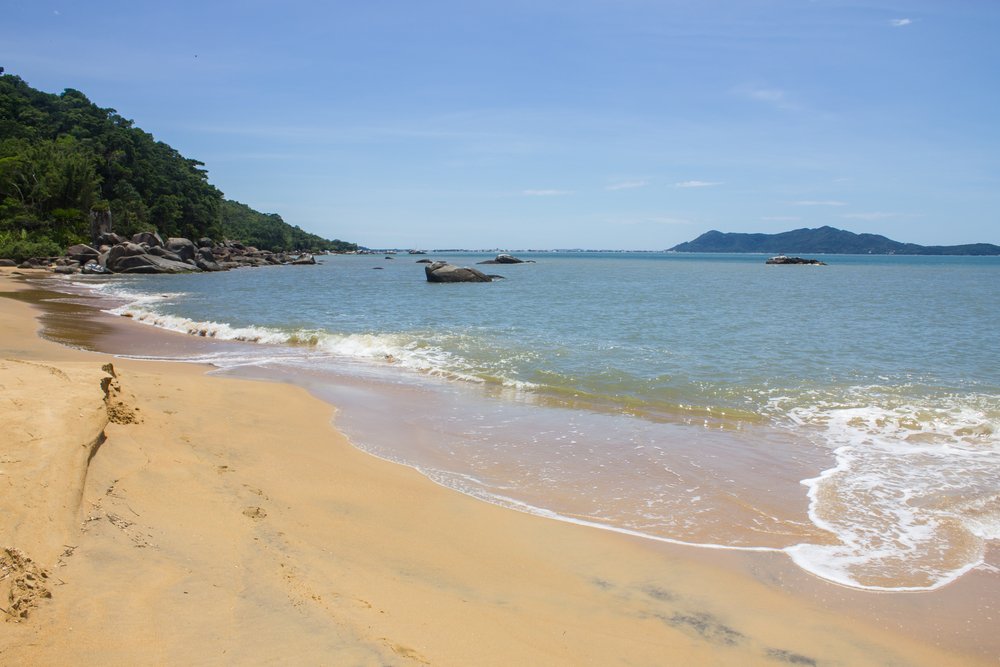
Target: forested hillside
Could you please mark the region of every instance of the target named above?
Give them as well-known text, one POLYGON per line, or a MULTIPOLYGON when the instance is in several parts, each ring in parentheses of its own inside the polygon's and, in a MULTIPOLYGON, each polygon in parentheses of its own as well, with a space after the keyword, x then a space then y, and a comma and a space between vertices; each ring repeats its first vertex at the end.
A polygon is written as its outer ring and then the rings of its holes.
POLYGON ((59 95, 37 91, 15 75, 0 75, 0 257, 21 258, 59 254, 67 245, 90 241, 91 212, 110 211, 115 232, 127 236, 139 231, 155 230, 163 236, 230 238, 268 250, 354 250, 354 244, 326 240, 285 223, 278 215, 264 215, 242 204, 225 200, 222 193, 209 182, 203 163, 185 157, 117 113, 114 109, 99 108, 80 92, 69 88, 59 95))

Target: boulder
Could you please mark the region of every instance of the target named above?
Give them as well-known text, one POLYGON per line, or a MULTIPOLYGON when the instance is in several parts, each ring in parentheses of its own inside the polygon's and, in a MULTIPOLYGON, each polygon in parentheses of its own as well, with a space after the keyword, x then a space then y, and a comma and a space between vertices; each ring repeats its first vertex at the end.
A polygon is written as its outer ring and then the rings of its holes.
POLYGON ((163 239, 155 232, 142 232, 135 234, 132 238, 132 243, 139 244, 144 243, 148 246, 163 246, 163 239))
POLYGON ((816 265, 825 266, 826 264, 820 260, 797 257, 790 257, 782 255, 776 256, 766 260, 765 264, 772 265, 816 265))
POLYGON ((89 261, 96 260, 100 254, 98 250, 86 244, 77 244, 69 247, 66 252, 66 256, 73 260, 83 264, 89 261))
POLYGON ((208 272, 222 271, 225 270, 222 266, 213 260, 207 260, 203 257, 199 257, 194 260, 196 265, 200 270, 208 272))
POLYGON ((502 253, 497 255, 494 259, 481 262, 476 263, 478 264, 515 264, 524 263, 524 261, 511 255, 502 253))
POLYGON ((177 255, 184 261, 192 260, 194 259, 198 249, 190 239, 173 237, 167 239, 165 246, 167 250, 177 255))
POLYGON ((124 258, 146 255, 146 250, 141 246, 127 241, 126 243, 114 246, 108 251, 106 255, 102 254, 100 260, 104 267, 113 272, 119 272, 118 265, 124 258))
POLYGON ((112 246, 127 242, 128 239, 118 234, 110 232, 105 232, 98 235, 97 242, 100 245, 105 245, 112 246))
POLYGON ((505 253, 497 254, 496 259, 479 262, 477 264, 481 265, 504 264, 534 263, 534 260, 523 260, 505 253))
POLYGON ((294 265, 312 265, 316 264, 316 260, 313 256, 308 254, 304 254, 293 260, 288 263, 294 265))
POLYGON ((148 254, 149 254, 174 261, 182 262, 187 260, 183 257, 162 246, 154 246, 149 249, 148 254))
POLYGON ((211 248, 215 245, 212 239, 207 237, 198 238, 197 245, 200 248, 211 248))
POLYGON ((425 259, 416 260, 416 263, 425 264, 429 264, 433 263, 433 261, 425 258, 425 259))
POLYGON ((428 282, 439 283, 466 282, 491 282, 493 279, 489 276, 475 269, 467 267, 460 267, 439 261, 425 266, 425 274, 428 282))
POLYGON ((74 274, 78 272, 77 266, 64 265, 62 266, 57 266, 52 270, 58 274, 74 274))
POLYGON ((81 273, 85 275, 106 275, 111 273, 101 265, 94 262, 88 262, 81 268, 81 273))
POLYGON ((137 273, 141 274, 160 273, 175 273, 196 272, 201 270, 196 266, 164 258, 149 254, 123 257, 114 265, 114 271, 118 273, 137 273))
POLYGON ((0 267, 16 267, 18 263, 13 260, 9 259, 0 259, 0 267))

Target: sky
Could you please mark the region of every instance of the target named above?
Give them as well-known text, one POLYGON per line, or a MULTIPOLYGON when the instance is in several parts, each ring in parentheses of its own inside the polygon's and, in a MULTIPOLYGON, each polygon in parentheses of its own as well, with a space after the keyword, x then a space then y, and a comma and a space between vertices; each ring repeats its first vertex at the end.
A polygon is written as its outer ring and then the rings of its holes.
POLYGON ((920 244, 1000 243, 1000 2, 993 0, 686 0, 432 0, 168 2, 0 0, 0 65, 38 89, 55 93, 72 87, 206 166, 210 181, 228 196, 312 232, 377 248, 526 248, 665 249, 709 231, 770 233, 826 225, 920 244))

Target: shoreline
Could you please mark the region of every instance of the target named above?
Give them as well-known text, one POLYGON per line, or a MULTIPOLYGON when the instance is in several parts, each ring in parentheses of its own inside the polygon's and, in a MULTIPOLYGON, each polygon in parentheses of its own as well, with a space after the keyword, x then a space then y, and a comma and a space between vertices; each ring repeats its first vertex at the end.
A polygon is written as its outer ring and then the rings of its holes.
MULTIPOLYGON (((330 660, 360 664, 622 664, 626 663, 801 664, 994 664, 998 646, 989 642, 990 622, 968 618, 969 612, 992 613, 993 596, 976 594, 977 585, 997 578, 977 571, 933 594, 876 594, 845 590, 802 574, 781 554, 711 554, 510 511, 441 487, 415 471, 356 450, 330 423, 336 409, 292 385, 206 376, 204 366, 123 359, 66 348, 36 336, 38 308, 0 298, 0 359, 30 361, 46 369, 7 362, 0 377, 29 383, 60 370, 70 387, 91 387, 62 411, 106 403, 98 391, 104 363, 113 363, 124 404, 142 417, 142 423, 109 423, 99 429, 106 437, 84 466, 80 508, 69 512, 70 555, 51 554, 34 559, 65 584, 53 586, 24 623, 0 623, 0 662, 247 662, 330 660)), ((120 338, 159 336, 187 344, 191 338, 125 322, 112 324, 120 338)), ((67 336, 81 323, 80 313, 65 313, 67 336)), ((12 290, 10 272, 3 272, 0 293, 12 290)), ((0 467, 8 478, 18 472, 3 460, 0 467)))

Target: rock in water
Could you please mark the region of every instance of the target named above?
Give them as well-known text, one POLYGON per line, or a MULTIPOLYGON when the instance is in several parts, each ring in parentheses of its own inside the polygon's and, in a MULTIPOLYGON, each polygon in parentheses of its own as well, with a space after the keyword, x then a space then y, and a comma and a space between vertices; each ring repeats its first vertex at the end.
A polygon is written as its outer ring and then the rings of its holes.
POLYGON ((766 260, 765 264, 774 265, 815 265, 826 266, 824 262, 814 259, 809 259, 798 257, 790 257, 783 255, 776 256, 766 260))
POLYGON ((477 264, 483 265, 502 264, 534 263, 534 260, 524 260, 505 253, 497 254, 496 259, 479 262, 477 264))
POLYGON ((491 282, 493 278, 475 269, 467 267, 460 267, 439 261, 431 264, 425 265, 425 272, 427 281, 436 283, 467 282, 491 282))

